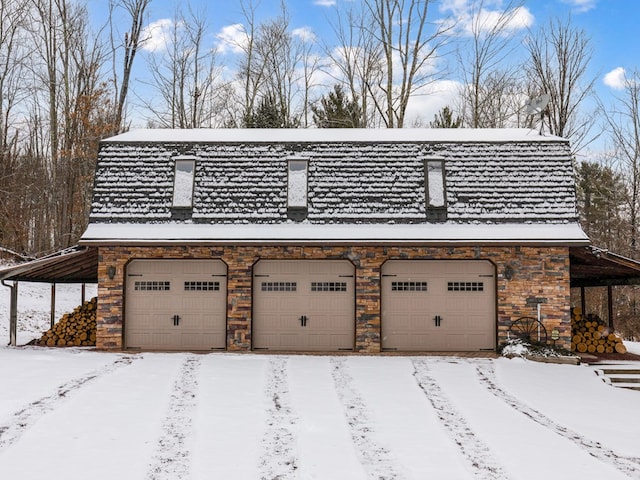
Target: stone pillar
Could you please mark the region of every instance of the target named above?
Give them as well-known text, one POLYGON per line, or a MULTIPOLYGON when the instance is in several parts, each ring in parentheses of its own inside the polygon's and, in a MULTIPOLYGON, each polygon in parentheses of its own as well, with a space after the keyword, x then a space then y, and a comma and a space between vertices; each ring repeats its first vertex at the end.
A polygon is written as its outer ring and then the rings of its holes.
POLYGON ((227 293, 228 304, 227 311, 227 350, 232 351, 247 351, 251 349, 252 276, 252 267, 256 259, 250 250, 244 251, 228 248, 223 259, 227 264, 228 268, 227 293))
POLYGON ((353 248, 349 256, 356 266, 356 316, 355 351, 365 353, 379 353, 381 349, 380 281, 381 264, 385 260, 376 255, 378 249, 353 248))
POLYGON ((98 261, 98 294, 97 319, 97 329, 96 348, 103 350, 123 349, 123 303, 125 279, 124 273, 126 261, 129 257, 129 252, 123 251, 117 247, 100 247, 98 261), (113 278, 110 278, 110 273, 113 273, 113 278))

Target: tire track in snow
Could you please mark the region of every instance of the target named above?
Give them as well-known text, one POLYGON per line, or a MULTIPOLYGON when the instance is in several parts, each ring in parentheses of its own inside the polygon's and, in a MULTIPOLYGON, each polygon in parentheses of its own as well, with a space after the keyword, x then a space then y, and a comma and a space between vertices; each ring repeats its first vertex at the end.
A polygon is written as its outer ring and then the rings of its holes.
POLYGON ((288 358, 279 356, 274 356, 269 358, 265 395, 269 402, 267 410, 267 423, 262 442, 263 449, 259 466, 261 480, 290 479, 296 478, 299 460, 295 447, 295 436, 294 432, 297 420, 292 411, 288 381, 288 358))
POLYGON ((632 478, 640 479, 640 458, 622 456, 607 448, 598 442, 590 439, 575 431, 556 422, 542 413, 528 406, 517 398, 504 390, 497 385, 495 370, 493 364, 477 364, 476 371, 481 384, 495 396, 519 412, 523 414, 535 422, 547 428, 557 434, 571 441, 595 458, 614 467, 626 475, 632 478))
POLYGON ((162 434, 158 442, 155 455, 147 476, 148 480, 173 479, 185 479, 190 476, 191 458, 191 452, 187 444, 192 433, 192 419, 196 404, 198 381, 197 373, 201 363, 200 357, 195 355, 189 355, 184 361, 178 377, 175 382, 172 391, 167 415, 162 426, 162 434))
POLYGON ((66 400, 68 396, 87 384, 112 372, 122 367, 129 365, 140 357, 122 356, 113 362, 80 377, 71 380, 57 387, 56 391, 50 395, 41 398, 29 404, 12 415, 12 420, 4 424, 0 425, 0 451, 5 448, 15 443, 23 434, 28 429, 43 416, 52 411, 60 404, 66 400))
POLYGON ((444 393, 436 381, 429 373, 430 369, 426 360, 418 359, 412 359, 414 370, 414 378, 435 410, 439 419, 453 440, 469 463, 472 470, 477 478, 489 480, 504 480, 509 478, 500 464, 493 456, 488 446, 480 439, 476 435, 468 425, 464 417, 455 408, 450 400, 444 393))
POLYGON ((403 478, 400 468, 388 449, 378 443, 373 437, 373 430, 372 423, 368 416, 366 406, 361 396, 355 389, 353 385, 353 379, 349 373, 345 358, 339 357, 331 357, 332 375, 338 397, 343 405, 348 423, 352 440, 361 463, 369 478, 384 480, 403 478))

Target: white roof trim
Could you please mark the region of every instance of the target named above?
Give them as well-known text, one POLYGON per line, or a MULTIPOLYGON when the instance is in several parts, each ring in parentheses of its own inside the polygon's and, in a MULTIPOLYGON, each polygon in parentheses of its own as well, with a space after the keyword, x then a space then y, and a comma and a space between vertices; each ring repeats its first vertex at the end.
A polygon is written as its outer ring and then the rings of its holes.
POLYGON ((319 244, 342 243, 390 244, 410 243, 415 244, 548 244, 574 246, 589 245, 589 239, 577 223, 547 224, 360 224, 355 225, 294 223, 280 224, 192 224, 174 223, 152 224, 94 224, 89 225, 79 243, 86 245, 131 244, 209 244, 222 243, 245 244, 319 244))
POLYGON ((103 143, 165 143, 174 142, 197 143, 287 143, 291 142, 310 143, 353 143, 363 142, 370 143, 393 142, 493 142, 497 143, 514 142, 547 142, 554 141, 567 142, 566 139, 550 135, 541 135, 538 131, 530 129, 425 129, 405 129, 146 129, 134 130, 103 140, 103 143))

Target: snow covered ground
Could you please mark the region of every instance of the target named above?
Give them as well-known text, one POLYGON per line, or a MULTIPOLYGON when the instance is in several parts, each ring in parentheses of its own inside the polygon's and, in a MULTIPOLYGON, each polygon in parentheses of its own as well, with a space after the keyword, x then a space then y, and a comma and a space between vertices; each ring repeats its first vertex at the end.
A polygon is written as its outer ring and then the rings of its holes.
MULTIPOLYGON (((589 366, 543 364, 519 359, 468 359, 453 357, 356 356, 156 353, 104 353, 85 349, 7 348, 7 289, 1 288, 0 295, 0 479, 205 479, 457 479, 640 479, 640 392, 618 389, 605 384, 589 366)), ((48 287, 40 297, 36 287, 20 284, 23 312, 32 312, 18 337, 23 340, 40 335, 27 330, 48 325, 48 287)), ((58 301, 71 309, 79 303, 79 290, 58 286, 58 301)), ((639 351, 640 345, 626 343, 632 350, 639 351)))

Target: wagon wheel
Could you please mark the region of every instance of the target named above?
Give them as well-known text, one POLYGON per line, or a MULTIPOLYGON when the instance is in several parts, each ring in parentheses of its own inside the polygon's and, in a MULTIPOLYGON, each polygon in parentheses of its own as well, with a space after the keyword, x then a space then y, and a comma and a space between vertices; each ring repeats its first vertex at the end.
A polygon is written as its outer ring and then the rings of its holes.
POLYGON ((533 317, 522 317, 512 322, 509 328, 509 335, 518 338, 530 341, 536 343, 547 343, 547 334, 546 329, 540 321, 533 317))

